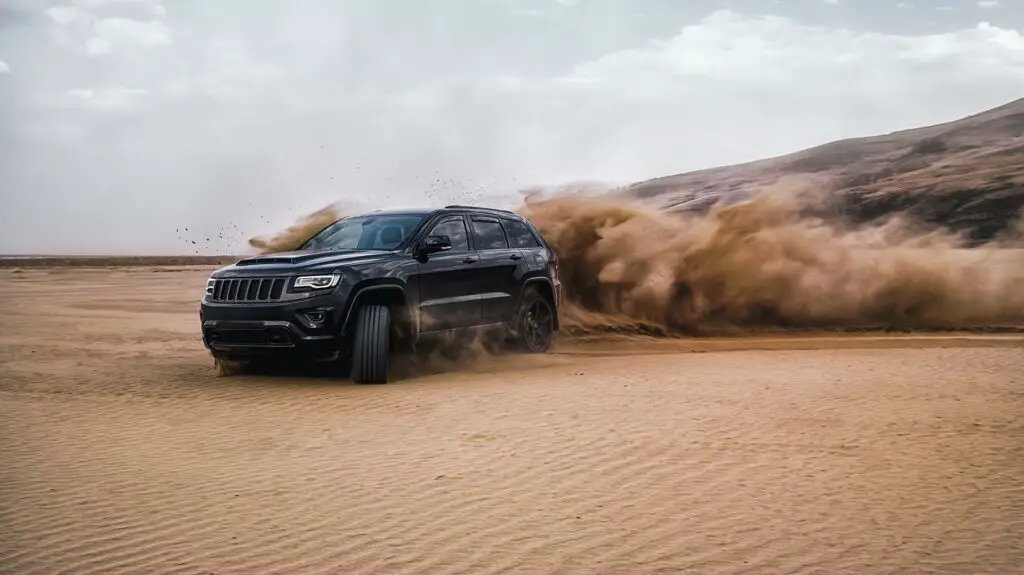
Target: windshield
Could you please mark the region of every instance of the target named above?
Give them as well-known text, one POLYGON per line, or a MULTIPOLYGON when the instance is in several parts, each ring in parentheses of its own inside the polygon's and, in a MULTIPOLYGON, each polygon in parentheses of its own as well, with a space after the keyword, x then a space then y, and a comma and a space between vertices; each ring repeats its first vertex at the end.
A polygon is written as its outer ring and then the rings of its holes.
POLYGON ((320 232, 300 247, 301 250, 320 249, 343 250, 392 250, 404 242, 417 228, 423 219, 423 215, 369 215, 341 219, 320 232))

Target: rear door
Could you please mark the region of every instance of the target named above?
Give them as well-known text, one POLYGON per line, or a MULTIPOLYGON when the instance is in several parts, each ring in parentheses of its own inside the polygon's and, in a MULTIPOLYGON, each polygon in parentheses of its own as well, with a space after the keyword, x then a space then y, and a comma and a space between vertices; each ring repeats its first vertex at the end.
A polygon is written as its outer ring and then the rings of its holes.
POLYGON ((434 224, 428 234, 450 236, 453 249, 429 255, 427 262, 418 263, 418 273, 420 331, 433 331, 473 326, 481 323, 480 291, 478 286, 479 264, 469 242, 469 237, 464 215, 452 215, 444 217, 434 224))
POLYGON ((510 248, 503 226, 497 217, 482 215, 471 215, 471 222, 474 247, 479 257, 477 271, 479 280, 481 303, 481 323, 486 324, 510 321, 514 316, 518 295, 520 267, 523 262, 523 257, 519 250, 510 248))
POLYGON ((552 283, 556 306, 561 302, 561 287, 557 274, 557 255, 542 240, 538 233, 528 222, 503 218, 503 222, 511 248, 518 248, 524 257, 524 269, 523 273, 541 271, 552 283))

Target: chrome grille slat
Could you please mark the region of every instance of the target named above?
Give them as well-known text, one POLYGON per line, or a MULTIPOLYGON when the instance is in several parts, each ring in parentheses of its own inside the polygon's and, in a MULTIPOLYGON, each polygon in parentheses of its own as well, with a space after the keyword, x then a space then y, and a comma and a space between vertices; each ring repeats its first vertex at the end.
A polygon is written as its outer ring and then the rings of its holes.
POLYGON ((286 284, 286 278, 279 277, 255 278, 248 278, 215 279, 210 301, 226 303, 254 303, 275 301, 280 300, 283 295, 286 284))

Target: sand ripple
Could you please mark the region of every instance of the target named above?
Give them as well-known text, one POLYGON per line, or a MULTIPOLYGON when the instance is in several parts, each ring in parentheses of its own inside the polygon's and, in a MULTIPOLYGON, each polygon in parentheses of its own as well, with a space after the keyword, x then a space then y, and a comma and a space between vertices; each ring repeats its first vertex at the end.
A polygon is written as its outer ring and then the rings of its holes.
POLYGON ((552 356, 480 363, 461 372, 418 378, 383 387, 357 387, 322 378, 251 376, 216 378, 197 338, 196 305, 183 303, 183 294, 201 292, 203 273, 117 272, 116 279, 86 271, 61 273, 59 281, 43 282, 42 271, 0 280, 0 309, 6 326, 0 340, 0 572, 21 574, 252 573, 310 574, 327 573, 1013 573, 1024 563, 1024 341, 1019 337, 790 341, 655 345, 643 356, 626 347, 568 349, 552 356), (127 304, 118 304, 119 290, 133 294, 127 304))

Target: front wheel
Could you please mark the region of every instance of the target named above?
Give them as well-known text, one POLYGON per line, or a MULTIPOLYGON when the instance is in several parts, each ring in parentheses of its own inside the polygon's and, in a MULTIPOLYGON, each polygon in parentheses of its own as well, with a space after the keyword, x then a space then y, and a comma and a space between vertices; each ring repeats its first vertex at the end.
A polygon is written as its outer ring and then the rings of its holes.
POLYGON ((351 370, 351 377, 354 382, 366 384, 383 384, 387 382, 387 369, 388 365, 391 316, 391 311, 388 306, 372 304, 363 306, 359 309, 354 336, 351 370))
POLYGON ((555 313, 549 301, 534 289, 530 289, 524 296, 521 304, 516 327, 516 339, 517 347, 529 353, 545 353, 553 343, 555 332, 555 313))

